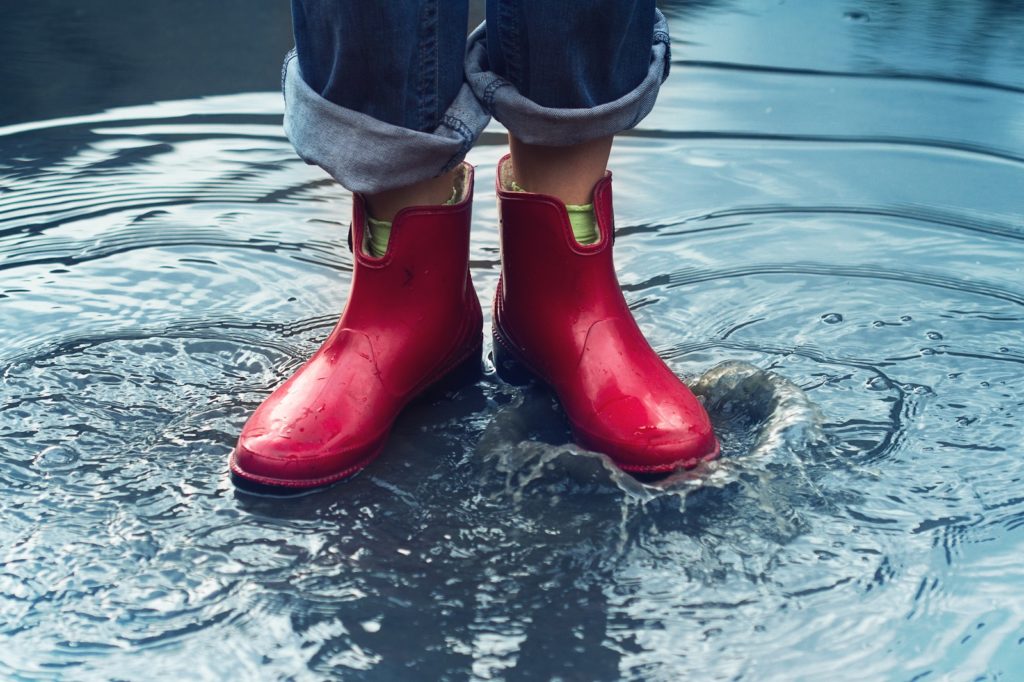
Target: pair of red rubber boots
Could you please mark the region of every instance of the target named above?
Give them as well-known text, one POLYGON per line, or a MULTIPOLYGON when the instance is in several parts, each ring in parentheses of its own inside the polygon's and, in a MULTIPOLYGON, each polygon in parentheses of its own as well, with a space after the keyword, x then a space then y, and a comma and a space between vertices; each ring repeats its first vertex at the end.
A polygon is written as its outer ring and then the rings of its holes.
MULTIPOLYGON (((257 408, 244 427, 229 461, 233 473, 259 484, 300 488, 322 486, 356 473, 380 454, 395 418, 413 398, 464 364, 479 364, 482 350, 482 313, 469 273, 468 257, 473 183, 472 168, 466 165, 463 197, 456 205, 408 207, 396 215, 385 255, 376 259, 363 250, 365 209, 361 196, 354 196, 352 235, 354 271, 349 299, 339 323, 311 359, 257 408)), ((579 445, 607 454, 625 471, 655 473, 693 466, 718 455, 718 445, 703 406, 648 345, 630 313, 615 275, 611 249, 614 236, 610 173, 594 187, 593 199, 599 232, 598 242, 583 246, 574 237, 563 202, 553 197, 509 190, 511 165, 507 156, 499 163, 497 189, 501 219, 501 274, 494 306, 493 343, 495 365, 500 376, 531 374, 556 392, 579 445)))

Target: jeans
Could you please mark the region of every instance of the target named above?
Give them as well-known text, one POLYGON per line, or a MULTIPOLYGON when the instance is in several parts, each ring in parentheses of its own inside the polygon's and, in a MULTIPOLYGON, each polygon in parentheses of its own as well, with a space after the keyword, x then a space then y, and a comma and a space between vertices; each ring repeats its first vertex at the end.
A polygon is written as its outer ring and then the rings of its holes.
POLYGON ((372 193, 404 186, 440 175, 460 163, 493 115, 517 138, 531 145, 571 145, 631 129, 650 112, 670 66, 668 24, 651 0, 487 0, 486 21, 466 38, 467 0, 291 0, 296 47, 285 59, 282 79, 286 105, 285 130, 300 157, 327 170, 341 185, 355 192, 372 193))

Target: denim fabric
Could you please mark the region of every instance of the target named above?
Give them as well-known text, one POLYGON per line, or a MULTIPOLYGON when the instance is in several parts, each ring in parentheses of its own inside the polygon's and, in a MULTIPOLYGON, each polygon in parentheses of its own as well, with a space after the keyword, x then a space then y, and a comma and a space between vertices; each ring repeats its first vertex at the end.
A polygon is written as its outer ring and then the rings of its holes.
POLYGON ((463 64, 468 16, 468 3, 456 0, 388 0, 384 1, 292 0, 292 15, 297 57, 303 77, 312 90, 334 104, 366 114, 381 121, 423 132, 433 131, 441 122, 442 116, 463 85, 463 64))
POLYGON ((283 73, 285 108, 284 128, 297 153, 305 162, 322 167, 343 186, 353 192, 370 193, 406 186, 441 174, 460 163, 490 119, 477 101, 468 84, 463 84, 455 98, 441 117, 441 123, 431 131, 422 131, 385 122, 364 113, 338 105, 324 98, 307 84, 300 70, 296 54, 293 50, 286 58, 283 73))
POLYGON ((651 60, 651 27, 655 24, 656 10, 653 0, 493 0, 487 3, 485 30, 478 32, 481 40, 486 40, 488 68, 513 85, 524 97, 541 106, 551 108, 588 108, 617 100, 635 88, 646 76, 651 60))
POLYGON ((292 0, 296 48, 285 60, 283 86, 286 104, 285 130, 301 158, 322 167, 350 191, 369 193, 400 187, 441 174, 461 161, 493 114, 515 137, 532 144, 565 145, 610 135, 634 126, 650 111, 669 66, 667 23, 650 0, 488 0, 487 20, 465 40, 466 0, 292 0))
MULTIPOLYGON (((653 31, 649 25, 646 29, 646 61, 638 79, 627 86, 616 68, 603 85, 598 74, 584 70, 571 60, 565 60, 564 70, 551 69, 551 82, 565 87, 561 95, 551 94, 551 101, 569 103, 565 105, 543 106, 537 99, 524 93, 511 81, 489 66, 491 32, 483 25, 470 34, 466 62, 466 78, 485 110, 499 121, 518 139, 529 144, 557 146, 575 144, 600 137, 612 135, 636 126, 653 108, 661 85, 669 72, 670 54, 667 19, 656 9, 653 31), (621 91, 625 87, 631 88, 614 99, 596 98, 590 106, 576 107, 572 103, 586 100, 599 92, 608 98, 621 91), (578 68, 581 74, 574 88, 571 84, 574 73, 578 68)), ((544 70, 541 64, 536 64, 531 76, 526 77, 525 86, 531 90, 540 90, 536 97, 545 97, 550 86, 532 84, 544 70)), ((633 65, 622 64, 623 71, 633 72, 633 65)), ((576 37, 576 42, 586 42, 585 38, 576 37)))

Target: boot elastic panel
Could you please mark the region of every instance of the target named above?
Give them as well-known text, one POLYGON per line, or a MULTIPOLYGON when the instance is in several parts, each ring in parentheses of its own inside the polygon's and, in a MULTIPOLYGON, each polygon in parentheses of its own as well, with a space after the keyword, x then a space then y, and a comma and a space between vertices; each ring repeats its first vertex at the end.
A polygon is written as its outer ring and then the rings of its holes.
MULTIPOLYGON (((377 219, 367 213, 364 229, 364 253, 375 258, 380 258, 385 255, 390 237, 393 222, 377 219)), ((466 184, 467 172, 465 166, 460 166, 453 180, 453 186, 452 193, 449 199, 441 205, 445 206, 458 204, 466 199, 466 184)))
MULTIPOLYGON (((590 245, 596 243, 600 237, 597 227, 597 221, 593 203, 587 204, 563 204, 571 227, 573 236, 577 243, 583 245, 590 245)), ((527 193, 527 191, 512 178, 510 169, 502 167, 503 174, 502 181, 502 188, 508 191, 527 193)))

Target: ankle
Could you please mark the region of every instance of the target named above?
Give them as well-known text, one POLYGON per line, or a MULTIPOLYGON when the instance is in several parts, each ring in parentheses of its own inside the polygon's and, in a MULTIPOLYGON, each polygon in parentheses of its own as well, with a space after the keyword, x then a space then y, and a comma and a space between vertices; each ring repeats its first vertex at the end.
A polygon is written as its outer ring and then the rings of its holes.
POLYGON ((611 136, 587 141, 580 144, 556 147, 527 144, 510 135, 510 149, 512 157, 512 170, 515 180, 525 191, 555 196, 568 205, 583 205, 591 202, 593 187, 604 177, 613 139, 611 136))
MULTIPOLYGON (((387 195, 383 193, 366 197, 366 205, 364 251, 369 255, 376 258, 383 257, 387 250, 394 218, 401 209, 408 206, 427 205, 450 205, 460 202, 465 192, 465 172, 459 168, 455 169, 448 181, 447 194, 442 201, 436 201, 436 189, 445 187, 444 183, 435 183, 436 178, 431 180, 429 187, 419 186, 393 191, 399 193, 387 195), (383 207, 384 215, 391 215, 385 219, 374 209, 374 203, 379 207, 383 207), (431 201, 425 201, 421 198, 430 196, 431 201), (405 204, 406 199, 412 202, 405 204)), ((439 176, 445 180, 447 176, 439 176)))
POLYGON ((400 210, 409 206, 436 205, 443 204, 452 197, 453 187, 457 192, 461 166, 440 176, 404 187, 366 195, 365 199, 368 213, 376 220, 391 222, 400 210))

